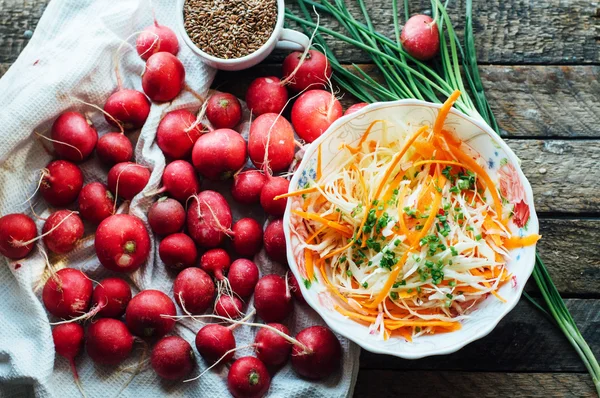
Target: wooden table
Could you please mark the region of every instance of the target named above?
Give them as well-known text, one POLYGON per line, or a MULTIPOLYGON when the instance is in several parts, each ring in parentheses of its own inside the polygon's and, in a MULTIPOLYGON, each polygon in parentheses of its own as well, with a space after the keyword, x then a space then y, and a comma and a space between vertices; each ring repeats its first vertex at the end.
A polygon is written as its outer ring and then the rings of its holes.
MULTIPOLYGON (((595 0, 476 0, 474 6, 475 39, 482 76, 492 107, 508 144, 522 160, 523 169, 533 187, 543 238, 538 247, 556 283, 584 336, 596 354, 600 355, 600 85, 600 4, 595 0)), ((420 396, 495 396, 595 396, 592 383, 580 359, 558 329, 526 300, 522 300, 491 334, 454 354, 412 361, 362 352, 361 367, 355 392, 355 397, 420 396)), ((0 0, 0 75, 4 73, 26 44, 48 0, 0 0)), ((248 83, 256 76, 281 74, 279 64, 284 54, 274 54, 267 62, 251 70, 238 73, 220 73, 215 84, 242 97, 248 83)), ((377 25, 382 32, 392 32, 389 0, 366 0, 377 25)), ((372 74, 367 56, 352 48, 331 40, 336 57, 345 63, 358 63, 372 74)), ((413 12, 427 10, 429 2, 411 1, 413 12)), ((533 296, 540 297, 535 284, 530 282, 526 288, 533 296)), ((346 94, 343 99, 345 106, 355 101, 346 94)), ((458 14, 464 11, 464 1, 458 1, 458 14)), ((461 26, 462 17, 456 17, 457 26, 461 26)))

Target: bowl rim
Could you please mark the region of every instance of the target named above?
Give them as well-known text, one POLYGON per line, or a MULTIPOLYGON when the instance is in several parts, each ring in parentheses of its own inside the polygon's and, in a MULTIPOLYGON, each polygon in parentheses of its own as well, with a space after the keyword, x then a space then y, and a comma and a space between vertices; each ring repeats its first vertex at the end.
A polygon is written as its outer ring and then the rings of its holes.
MULTIPOLYGON (((407 359, 418 359, 430 356, 450 354, 459 350, 469 344, 486 336, 492 332, 503 318, 514 308, 520 300, 526 283, 531 276, 535 265, 535 256, 525 272, 527 277, 516 286, 517 293, 512 301, 506 302, 502 311, 494 320, 489 322, 485 327, 481 327, 469 337, 445 348, 424 350, 423 352, 400 352, 392 350, 386 350, 354 335, 346 333, 343 327, 334 319, 309 295, 303 283, 299 283, 301 291, 308 305, 319 314, 319 315, 334 332, 352 341, 367 351, 379 354, 384 354, 407 359)), ((305 168, 309 160, 310 156, 316 148, 340 127, 353 119, 377 109, 391 107, 398 105, 407 105, 422 106, 439 110, 443 105, 415 99, 403 99, 401 100, 372 103, 349 115, 345 115, 338 119, 319 137, 306 150, 302 160, 294 173, 289 186, 296 186, 300 175, 299 171, 305 168)), ((452 106, 450 113, 467 120, 486 133, 505 153, 517 170, 526 192, 526 196, 533 198, 532 187, 521 169, 519 159, 516 155, 498 134, 489 127, 483 119, 469 116, 452 106)), ((291 201, 288 201, 283 218, 283 225, 286 242, 290 240, 291 201)), ((286 245, 286 251, 288 263, 293 274, 298 280, 302 280, 290 245, 286 245)), ((537 228, 533 233, 539 233, 539 223, 533 200, 530 204, 530 218, 536 220, 537 228)), ((527 246, 535 250, 536 245, 527 246)))

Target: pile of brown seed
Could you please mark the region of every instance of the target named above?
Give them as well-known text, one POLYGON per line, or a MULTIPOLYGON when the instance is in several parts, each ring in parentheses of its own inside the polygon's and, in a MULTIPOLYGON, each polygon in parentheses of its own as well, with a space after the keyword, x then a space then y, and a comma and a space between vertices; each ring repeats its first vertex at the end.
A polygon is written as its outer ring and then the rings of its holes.
POLYGON ((276 0, 186 0, 184 7, 184 26, 191 40, 203 51, 218 58, 227 59, 239 58, 250 54, 260 48, 270 37, 275 27, 277 18, 277 5, 276 0))

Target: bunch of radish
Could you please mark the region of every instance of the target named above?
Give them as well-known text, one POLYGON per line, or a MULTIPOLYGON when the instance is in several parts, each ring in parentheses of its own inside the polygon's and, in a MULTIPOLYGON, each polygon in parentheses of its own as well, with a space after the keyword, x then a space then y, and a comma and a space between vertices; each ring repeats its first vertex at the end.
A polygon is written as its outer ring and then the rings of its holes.
POLYGON ((295 371, 306 379, 323 379, 340 367, 341 347, 337 337, 327 328, 318 325, 301 330, 294 338, 285 324, 296 302, 305 303, 294 275, 263 275, 253 260, 263 247, 271 260, 287 266, 286 245, 282 219, 287 203, 288 181, 281 173, 288 173, 296 152, 295 132, 304 142, 314 142, 343 112, 330 86, 331 68, 322 52, 290 53, 283 65, 283 78, 261 77, 251 83, 245 98, 254 118, 246 141, 239 132, 243 105, 230 93, 213 93, 197 114, 184 109, 164 113, 156 132, 156 143, 167 160, 160 188, 151 194, 157 198, 147 212, 147 222, 130 214, 115 214, 120 201, 131 201, 146 188, 153 170, 133 162, 134 144, 126 134, 144 126, 153 102, 172 102, 185 88, 185 69, 177 56, 179 45, 173 30, 156 22, 137 36, 136 49, 147 65, 141 81, 143 92, 124 87, 116 67, 117 87, 102 109, 107 122, 117 130, 100 134, 82 112, 69 111, 58 115, 52 126, 50 139, 56 158, 40 172, 38 192, 54 210, 46 219, 39 235, 34 219, 25 214, 10 214, 0 218, 0 253, 14 261, 28 256, 40 240, 47 251, 62 255, 76 250, 84 235, 84 223, 96 227, 94 244, 98 261, 108 270, 123 276, 93 282, 83 271, 71 268, 56 269, 48 262, 50 274, 43 288, 42 301, 52 320, 55 351, 69 361, 76 383, 81 388, 74 360, 84 346, 88 356, 98 364, 116 366, 129 357, 137 340, 153 347, 149 363, 159 377, 171 380, 186 380, 196 366, 194 348, 210 365, 197 378, 215 366, 231 362, 227 379, 229 390, 234 397, 260 397, 267 393, 273 374, 290 360, 295 371), (147 263, 152 246, 147 224, 159 242, 156 250, 162 262, 174 277, 172 297, 158 290, 143 290, 134 295, 126 276, 147 263), (265 228, 254 218, 233 219, 230 204, 218 191, 201 190, 202 180, 231 180, 231 195, 239 205, 260 204, 269 220, 265 228), (85 181, 79 165, 94 154, 109 168, 105 181, 85 181), (206 326, 199 328, 193 345, 173 333, 176 322, 183 318, 202 319, 206 326), (254 343, 238 347, 232 330, 241 325, 259 328, 254 343), (291 124, 282 114, 289 102, 288 88, 299 95, 291 109, 291 124), (252 349, 255 355, 234 359, 237 350, 252 349), (255 312, 264 324, 248 321, 255 312), (246 168, 248 157, 255 168, 246 168), (253 298, 254 310, 246 308, 253 298))

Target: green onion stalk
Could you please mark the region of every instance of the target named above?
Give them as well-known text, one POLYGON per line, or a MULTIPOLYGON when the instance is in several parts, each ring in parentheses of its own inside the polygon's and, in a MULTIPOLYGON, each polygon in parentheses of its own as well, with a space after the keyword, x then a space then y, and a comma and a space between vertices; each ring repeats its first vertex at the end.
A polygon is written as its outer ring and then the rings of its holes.
MULTIPOLYGON (((403 49, 400 40, 400 17, 398 13, 398 0, 391 0, 394 29, 393 39, 377 31, 370 17, 364 0, 356 0, 361 14, 358 19, 347 9, 344 0, 297 0, 297 10, 285 10, 286 23, 298 25, 308 34, 315 32, 313 44, 325 52, 334 71, 333 79, 337 85, 360 100, 369 103, 414 98, 440 104, 454 91, 459 89, 462 93, 454 106, 465 114, 484 121, 500 135, 500 130, 486 97, 477 64, 473 31, 472 0, 466 0, 464 42, 458 38, 447 11, 448 0, 444 4, 439 0, 431 0, 433 15, 439 29, 440 45, 440 54, 434 62, 427 63, 417 60, 403 49), (342 65, 333 54, 323 36, 336 39, 353 46, 365 52, 378 69, 382 79, 376 80, 356 64, 342 65), (341 27, 335 30, 322 26, 312 18, 315 14, 331 16, 341 27)), ((533 276, 545 302, 546 308, 525 292, 525 297, 557 325, 580 356, 592 378, 597 391, 600 396, 600 367, 593 353, 578 329, 540 256, 537 253, 533 276)), ((408 0, 404 0, 404 20, 410 16, 408 0)))

